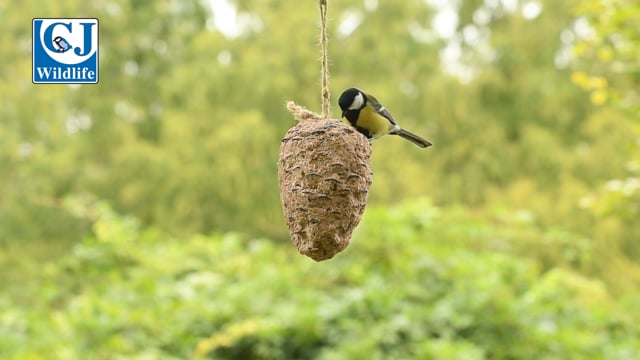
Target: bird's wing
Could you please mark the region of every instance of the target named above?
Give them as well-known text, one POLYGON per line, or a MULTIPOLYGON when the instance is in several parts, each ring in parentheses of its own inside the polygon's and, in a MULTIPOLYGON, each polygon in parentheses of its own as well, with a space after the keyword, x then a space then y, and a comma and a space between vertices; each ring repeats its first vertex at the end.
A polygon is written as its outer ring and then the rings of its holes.
POLYGON ((397 124, 393 117, 390 113, 383 105, 378 102, 376 98, 370 95, 367 95, 367 98, 378 114, 382 115, 384 117, 389 120, 390 123, 394 125, 398 125, 397 124))

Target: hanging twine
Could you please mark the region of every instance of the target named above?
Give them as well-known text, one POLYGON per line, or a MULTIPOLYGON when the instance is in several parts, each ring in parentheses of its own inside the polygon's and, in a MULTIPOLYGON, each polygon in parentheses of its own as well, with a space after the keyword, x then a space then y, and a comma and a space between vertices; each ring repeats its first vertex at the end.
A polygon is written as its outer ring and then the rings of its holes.
POLYGON ((321 24, 320 47, 321 45, 321 61, 322 83, 322 118, 327 119, 331 118, 330 111, 330 95, 328 81, 329 83, 328 54, 327 25, 327 5, 328 0, 319 0, 321 24))

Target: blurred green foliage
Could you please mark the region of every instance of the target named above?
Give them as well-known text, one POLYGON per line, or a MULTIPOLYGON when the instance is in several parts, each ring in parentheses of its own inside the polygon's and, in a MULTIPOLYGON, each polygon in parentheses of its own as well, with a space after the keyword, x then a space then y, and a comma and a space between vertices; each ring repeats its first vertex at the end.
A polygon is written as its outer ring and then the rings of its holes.
POLYGON ((389 210, 381 207, 371 208, 346 253, 329 262, 317 264, 269 240, 233 234, 169 239, 161 232, 151 229, 141 230, 134 219, 119 216, 102 204, 92 206, 94 236, 76 245, 66 257, 45 267, 32 284, 39 295, 28 302, 0 300, 0 355, 5 359, 153 358, 158 359, 210 358, 221 359, 413 359, 627 359, 640 357, 639 296, 615 299, 602 282, 559 267, 545 273, 538 262, 514 254, 507 250, 521 238, 549 236, 524 223, 499 224, 479 226, 471 214, 461 210, 436 208, 423 198, 389 210), (497 251, 460 246, 461 233, 477 241, 492 240, 497 251), (456 223, 455 232, 442 224, 456 223))
POLYGON ((517 1, 358 1, 329 3, 330 66, 333 100, 346 87, 357 86, 375 94, 405 127, 435 142, 426 152, 390 136, 373 143, 374 181, 364 219, 347 251, 328 263, 316 264, 294 253, 282 218, 275 167, 280 139, 294 121, 284 108, 286 99, 319 111, 318 10, 315 3, 269 0, 231 0, 240 29, 223 29, 220 20, 232 16, 213 5, 221 2, 117 0, 92 2, 0 2, 0 286, 0 358, 128 358, 276 358, 627 359, 640 357, 638 328, 640 232, 640 99, 640 39, 637 35, 640 8, 633 0, 517 1), (43 86, 31 84, 31 17, 98 17, 100 21, 100 84, 90 86, 43 86))
MULTIPOLYGON (((242 229, 255 234, 284 237, 275 171, 279 139, 294 122, 282 106, 288 98, 315 109, 319 103, 317 7, 277 1, 237 1, 237 12, 249 25, 235 37, 218 31, 206 5, 192 0, 179 3, 116 0, 98 4, 68 1, 58 9, 35 2, 3 4, 2 62, 4 86, 0 91, 3 199, 0 239, 26 240, 83 238, 87 227, 58 207, 63 196, 87 193, 110 202, 119 212, 133 214, 145 224, 155 224, 177 234, 242 229), (27 22, 18 14, 39 12, 44 16, 71 16, 90 13, 100 18, 101 82, 98 86, 35 86, 29 83, 30 31, 27 22)), ((540 16, 528 19, 504 6, 465 1, 455 33, 444 38, 428 30, 436 11, 423 1, 338 4, 331 4, 330 47, 333 94, 354 85, 375 93, 406 127, 433 140, 437 146, 422 153, 395 139, 382 139, 374 145, 375 180, 371 198, 377 204, 428 194, 439 204, 463 203, 474 208, 496 203, 527 205, 544 224, 551 224, 566 213, 575 211, 576 197, 587 188, 626 171, 620 160, 627 152, 622 144, 631 142, 630 121, 612 110, 595 113, 585 94, 571 82, 570 69, 554 66, 554 57, 562 45, 559 34, 572 25, 571 7, 551 1, 544 2, 540 16), (461 80, 446 71, 454 62, 474 75, 461 80), (441 48, 460 48, 459 60, 439 59, 441 48), (362 20, 356 30, 347 34, 342 25, 351 15, 362 20), (503 192, 525 182, 535 190, 528 194, 503 192), (478 13, 489 13, 481 22, 478 13)))
POLYGON ((577 59, 576 64, 577 71, 573 73, 572 80, 579 86, 590 93, 591 101, 602 106, 608 105, 617 109, 633 120, 630 130, 635 140, 630 144, 623 144, 627 155, 622 161, 626 167, 626 173, 617 177, 613 176, 605 183, 595 190, 585 203, 585 207, 589 209, 599 218, 616 220, 626 225, 627 230, 619 244, 625 253, 636 259, 640 256, 640 250, 637 245, 640 238, 640 228, 637 224, 637 220, 640 216, 640 91, 640 58, 638 54, 640 43, 636 24, 640 18, 640 7, 635 1, 614 1, 591 0, 582 2, 576 10, 581 19, 591 25, 590 31, 577 41, 573 49, 577 59))

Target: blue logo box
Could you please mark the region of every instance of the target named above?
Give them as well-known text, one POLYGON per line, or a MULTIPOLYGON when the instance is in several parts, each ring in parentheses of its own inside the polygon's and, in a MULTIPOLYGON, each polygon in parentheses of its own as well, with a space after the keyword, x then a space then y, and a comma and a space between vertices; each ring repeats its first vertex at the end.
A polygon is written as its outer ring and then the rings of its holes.
POLYGON ((32 25, 33 56, 32 63, 33 76, 32 80, 34 84, 50 83, 69 84, 93 84, 98 83, 98 19, 92 18, 34 18, 32 25))

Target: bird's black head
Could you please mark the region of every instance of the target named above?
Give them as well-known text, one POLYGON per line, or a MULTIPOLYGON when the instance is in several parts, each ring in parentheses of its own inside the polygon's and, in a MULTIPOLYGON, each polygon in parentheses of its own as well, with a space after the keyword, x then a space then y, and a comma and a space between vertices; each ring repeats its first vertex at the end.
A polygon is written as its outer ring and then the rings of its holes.
POLYGON ((358 111, 362 109, 365 105, 367 100, 366 96, 363 92, 356 88, 349 88, 344 91, 341 95, 339 99, 339 105, 342 111, 343 116, 350 111, 358 111))

